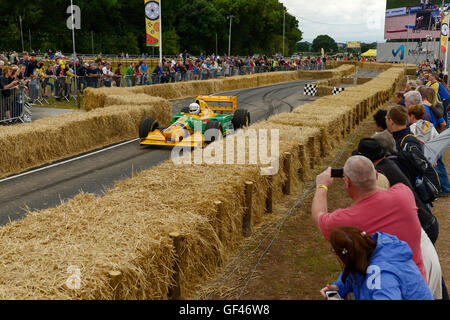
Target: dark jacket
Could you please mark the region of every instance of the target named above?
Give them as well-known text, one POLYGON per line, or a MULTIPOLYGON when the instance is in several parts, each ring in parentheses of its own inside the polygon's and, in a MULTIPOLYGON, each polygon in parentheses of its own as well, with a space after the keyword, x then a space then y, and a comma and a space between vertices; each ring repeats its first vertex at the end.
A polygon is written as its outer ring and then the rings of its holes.
POLYGON ((402 150, 404 148, 402 148, 406 143, 416 145, 423 153, 423 144, 413 136, 411 131, 408 127, 404 129, 393 133, 393 136, 396 142, 396 146, 398 151, 402 150))
POLYGON ((376 165, 376 170, 384 174, 389 181, 391 186, 394 186, 395 184, 402 183, 410 188, 414 195, 415 200, 418 211, 418 217, 420 221, 422 227, 429 237, 433 244, 436 242, 438 236, 439 230, 438 223, 436 218, 429 210, 416 193, 414 188, 407 177, 393 160, 386 158, 376 165))

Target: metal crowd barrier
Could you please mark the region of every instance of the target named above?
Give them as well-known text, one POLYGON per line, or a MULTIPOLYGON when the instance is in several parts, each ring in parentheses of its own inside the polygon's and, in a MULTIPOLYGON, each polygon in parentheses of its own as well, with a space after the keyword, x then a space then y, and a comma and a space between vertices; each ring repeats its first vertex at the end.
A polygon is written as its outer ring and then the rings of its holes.
POLYGON ((30 105, 26 101, 26 89, 24 85, 19 85, 19 89, 8 89, 0 90, 0 123, 5 124, 21 122, 31 122, 31 112, 30 105))

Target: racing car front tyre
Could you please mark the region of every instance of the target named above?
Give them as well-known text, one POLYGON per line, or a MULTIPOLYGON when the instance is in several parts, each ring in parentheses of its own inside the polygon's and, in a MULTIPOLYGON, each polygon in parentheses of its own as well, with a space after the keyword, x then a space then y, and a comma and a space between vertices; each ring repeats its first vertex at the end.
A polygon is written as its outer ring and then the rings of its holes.
POLYGON ((218 121, 210 121, 206 124, 205 131, 205 142, 208 144, 221 139, 223 136, 223 131, 221 123, 218 121))
POLYGON ((147 118, 143 120, 142 121, 139 128, 139 136, 142 140, 143 139, 147 138, 148 134, 158 128, 159 126, 158 122, 154 119, 152 118, 147 118))
POLYGON ((232 122, 233 124, 234 130, 237 130, 249 125, 250 125, 250 113, 245 109, 239 109, 235 111, 232 122))

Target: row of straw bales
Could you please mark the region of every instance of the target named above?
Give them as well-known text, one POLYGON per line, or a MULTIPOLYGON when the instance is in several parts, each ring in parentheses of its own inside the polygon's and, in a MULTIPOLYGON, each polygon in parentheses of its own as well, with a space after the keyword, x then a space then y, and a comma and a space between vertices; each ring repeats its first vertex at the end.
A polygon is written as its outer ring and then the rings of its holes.
POLYGON ((106 100, 109 95, 117 96, 121 95, 128 96, 139 94, 146 94, 153 97, 158 97, 170 100, 227 91, 270 85, 278 83, 307 79, 321 79, 332 78, 337 79, 356 73, 356 67, 352 65, 342 66, 335 69, 319 71, 302 71, 274 72, 234 77, 212 80, 182 82, 141 86, 132 87, 110 88, 87 88, 84 93, 83 108, 86 110, 108 107, 110 105, 106 100))
MULTIPOLYGON (((0 156, 1 165, 0 176, 5 176, 23 171, 31 168, 135 137, 139 123, 144 116, 155 118, 162 125, 168 124, 171 119, 171 105, 166 99, 175 99, 187 96, 208 94, 222 91, 266 85, 274 82, 293 81, 301 76, 296 72, 275 72, 258 75, 228 78, 220 80, 196 81, 124 88, 104 88, 86 91, 85 102, 85 109, 90 112, 77 114, 72 113, 46 119, 41 119, 32 123, 0 128, 0 146, 10 151, 0 156), (102 109, 107 106, 109 110, 103 112, 95 109, 102 109)), ((347 74, 354 71, 354 66, 345 66, 327 72, 331 74, 347 74)))
POLYGON ((157 119, 162 125, 171 123, 171 104, 165 99, 146 96, 144 98, 137 96, 128 98, 109 96, 112 107, 79 113, 68 113, 53 117, 40 119, 31 123, 4 127, 0 127, 0 148, 5 151, 0 156, 0 176, 5 176, 16 173, 38 166, 129 139, 135 138, 141 120, 145 117, 151 117, 157 119))
POLYGON ((374 78, 368 77, 358 77, 357 79, 357 83, 358 85, 363 84, 372 80, 374 78))
MULTIPOLYGON (((132 178, 118 183, 102 197, 81 194, 57 207, 31 213, 25 218, 0 228, 0 249, 2 253, 0 299, 166 299, 170 297, 193 298, 198 287, 213 275, 242 240, 244 230, 248 225, 253 226, 263 219, 270 201, 275 204, 282 200, 282 194, 289 194, 289 186, 303 188, 311 175, 311 169, 356 127, 356 120, 361 121, 369 115, 365 112, 375 108, 390 99, 398 82, 404 75, 404 70, 392 68, 364 85, 351 88, 340 95, 326 97, 297 108, 293 112, 274 116, 224 139, 227 154, 227 143, 252 134, 260 129, 277 129, 279 133, 280 170, 273 176, 262 176, 260 170, 267 165, 262 163, 235 165, 217 164, 175 164, 169 160, 132 178), (73 270, 79 270, 81 282, 78 290, 71 290, 73 270)), ((226 159, 219 151, 221 141, 211 144, 202 152, 226 159)), ((248 160, 256 152, 246 144, 245 155, 248 160)), ((233 159, 238 158, 237 147, 229 151, 233 159)), ((191 159, 192 155, 185 155, 183 160, 191 159)), ((269 147, 273 137, 268 134, 269 147)))
POLYGON ((412 64, 397 64, 387 63, 373 62, 351 61, 343 61, 327 60, 326 66, 331 69, 339 67, 345 65, 353 65, 361 69, 372 70, 378 70, 385 71, 393 67, 404 68, 406 69, 406 75, 415 75, 417 70, 416 65, 412 64))

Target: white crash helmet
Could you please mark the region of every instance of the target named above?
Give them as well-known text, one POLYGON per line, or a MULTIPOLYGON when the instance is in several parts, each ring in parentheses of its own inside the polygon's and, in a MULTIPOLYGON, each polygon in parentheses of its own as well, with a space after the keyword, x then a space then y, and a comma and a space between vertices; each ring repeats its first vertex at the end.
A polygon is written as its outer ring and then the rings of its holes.
POLYGON ((191 105, 190 103, 189 109, 191 114, 195 115, 199 115, 200 113, 200 105, 197 103, 192 103, 191 105))

